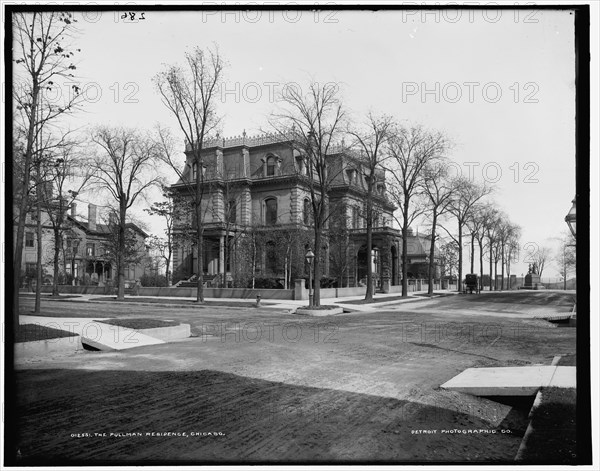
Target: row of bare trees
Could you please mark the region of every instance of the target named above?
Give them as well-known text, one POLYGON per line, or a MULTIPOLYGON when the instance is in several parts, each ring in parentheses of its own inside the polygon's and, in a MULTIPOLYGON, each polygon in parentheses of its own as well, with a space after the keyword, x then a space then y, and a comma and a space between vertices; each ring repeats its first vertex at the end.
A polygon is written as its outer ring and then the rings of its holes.
POLYGON ((132 249, 132 238, 127 228, 130 221, 128 210, 141 199, 149 188, 159 183, 156 164, 162 160, 158 153, 160 149, 156 141, 135 130, 119 129, 101 126, 90 131, 71 130, 72 117, 81 110, 84 101, 79 89, 73 82, 77 67, 75 58, 80 51, 74 45, 78 32, 75 18, 69 12, 49 12, 13 13, 12 26, 16 46, 14 50, 13 115, 13 213, 15 230, 13 268, 16 277, 13 288, 13 325, 18 326, 19 304, 19 281, 23 259, 23 252, 26 224, 36 221, 37 246, 36 291, 35 312, 39 312, 43 269, 43 232, 49 226, 52 233, 53 294, 57 295, 60 264, 60 253, 65 254, 64 243, 72 227, 67 214, 84 190, 98 198, 107 197, 106 206, 117 215, 116 224, 112 224, 115 234, 111 252, 116 265, 119 283, 118 292, 120 300, 124 294, 124 268, 131 260, 130 254, 141 251, 139 246, 132 249))
MULTIPOLYGON (((206 214, 210 206, 206 200, 213 188, 208 184, 203 149, 207 141, 218 135, 221 119, 218 113, 218 95, 226 64, 217 47, 205 49, 198 47, 186 54, 184 65, 168 65, 154 77, 155 86, 168 112, 175 120, 191 159, 191 169, 182 164, 176 138, 160 125, 151 133, 130 129, 101 126, 87 133, 91 148, 78 152, 83 146, 70 139, 70 133, 60 126, 60 116, 77 110, 80 104, 77 88, 61 104, 44 102, 42 89, 60 86, 59 79, 69 79, 76 68, 72 60, 74 53, 65 44, 75 32, 73 18, 68 14, 51 12, 16 15, 14 25, 21 52, 15 62, 21 66, 20 83, 15 89, 15 110, 19 117, 15 131, 22 136, 19 148, 15 147, 15 172, 18 208, 16 215, 15 273, 20 271, 26 215, 36 201, 39 206, 44 199, 36 189, 50 182, 58 191, 45 208, 56 217, 51 221, 55 231, 55 276, 66 211, 84 188, 102 190, 117 216, 115 260, 118 274, 118 300, 124 297, 124 268, 127 263, 127 228, 131 208, 146 197, 149 189, 166 183, 157 173, 161 164, 178 177, 180 192, 189 206, 175 205, 169 201, 153 204, 148 214, 162 216, 167 224, 166 240, 155 238, 150 242, 164 259, 168 271, 172 256, 174 223, 183 217, 182 211, 193 214, 188 233, 197 249, 197 302, 203 302, 203 243, 206 214), (64 184, 74 181, 78 183, 69 188, 64 184)), ((311 82, 306 89, 288 88, 279 97, 279 107, 269 118, 270 128, 296 148, 304 169, 312 214, 315 289, 314 304, 319 305, 324 247, 331 215, 329 196, 332 184, 343 168, 333 165, 330 157, 341 143, 358 163, 359 178, 365 182, 365 209, 367 257, 367 301, 373 298, 372 248, 377 189, 382 185, 399 210, 397 220, 402 232, 402 296, 408 296, 408 234, 412 223, 425 220, 430 228, 429 285, 432 290, 439 226, 457 246, 459 291, 463 276, 463 239, 470 234, 471 273, 474 271, 475 243, 479 246, 479 268, 482 275, 484 249, 489 255, 491 276, 492 265, 510 273, 510 262, 518 244, 520 230, 486 198, 492 191, 491 186, 452 174, 448 154, 452 148, 451 140, 441 132, 416 125, 405 125, 393 117, 370 112, 362 120, 350 116, 338 84, 311 82)), ((18 290, 15 286, 15 310, 18 314, 18 290)))

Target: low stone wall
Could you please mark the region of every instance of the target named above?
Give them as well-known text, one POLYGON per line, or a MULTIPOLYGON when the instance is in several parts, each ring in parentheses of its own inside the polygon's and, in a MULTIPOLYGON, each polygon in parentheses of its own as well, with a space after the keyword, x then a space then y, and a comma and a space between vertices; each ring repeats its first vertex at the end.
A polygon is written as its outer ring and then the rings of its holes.
POLYGON ((173 340, 187 338, 191 336, 191 328, 189 324, 180 324, 176 326, 161 327, 146 329, 140 329, 139 332, 148 336, 162 340, 167 342, 173 340))
POLYGON ((338 297, 337 296, 337 289, 335 288, 321 288, 320 293, 320 295, 321 299, 332 298, 338 297))
POLYGON ((60 353, 73 353, 83 348, 80 336, 71 336, 65 337, 33 341, 15 343, 15 357, 17 360, 29 357, 37 357, 60 353))
POLYGON ((366 287, 348 287, 344 288, 338 288, 336 289, 337 293, 335 297, 339 297, 360 296, 364 296, 366 293, 366 287))
MULTIPOLYGON (((59 293, 68 294, 90 294, 101 295, 106 293, 107 287, 91 286, 82 286, 62 285, 58 285, 59 293)), ((42 293, 52 293, 52 286, 42 286, 42 293)))
MULTIPOLYGON (((138 296, 159 296, 170 297, 168 296, 177 297, 196 297, 196 288, 174 287, 140 287, 138 291, 138 296)), ((206 295, 206 288, 205 291, 205 297, 206 295)))
MULTIPOLYGON (((256 296, 260 295, 262 299, 272 299, 289 300, 293 299, 293 290, 269 289, 226 288, 204 288, 203 293, 206 298, 228 298, 256 300, 256 296)), ((139 290, 139 296, 191 297, 195 297, 197 292, 197 288, 190 288, 148 287, 141 287, 139 290)))

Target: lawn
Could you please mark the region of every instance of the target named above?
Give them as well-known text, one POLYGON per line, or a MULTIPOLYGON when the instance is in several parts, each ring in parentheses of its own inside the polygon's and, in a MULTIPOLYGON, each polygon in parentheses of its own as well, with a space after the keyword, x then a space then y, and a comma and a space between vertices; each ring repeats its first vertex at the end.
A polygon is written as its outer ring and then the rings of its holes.
POLYGON ((575 464, 577 455, 576 426, 576 390, 567 388, 544 388, 542 392, 542 401, 539 407, 535 410, 532 418, 531 425, 534 430, 527 442, 527 447, 522 458, 525 463, 566 464, 575 464))
POLYGON ((157 328, 164 327, 170 327, 180 325, 180 323, 175 321, 168 321, 156 319, 148 318, 138 318, 118 319, 114 318, 98 321, 99 322, 122 327, 136 330, 157 328))
MULTIPOLYGON (((208 307, 213 307, 217 306, 222 307, 251 308, 257 307, 255 302, 245 302, 217 301, 205 301, 202 303, 197 303, 195 299, 172 299, 162 298, 140 297, 127 297, 122 301, 117 301, 116 297, 99 297, 97 298, 90 298, 90 301, 98 301, 118 303, 128 302, 133 303, 168 304, 197 308, 208 307)), ((261 301, 261 305, 264 305, 275 304, 261 301)))
POLYGON ((38 324, 20 324, 15 336, 15 343, 46 340, 49 339, 77 336, 77 334, 62 330, 42 326, 38 324))

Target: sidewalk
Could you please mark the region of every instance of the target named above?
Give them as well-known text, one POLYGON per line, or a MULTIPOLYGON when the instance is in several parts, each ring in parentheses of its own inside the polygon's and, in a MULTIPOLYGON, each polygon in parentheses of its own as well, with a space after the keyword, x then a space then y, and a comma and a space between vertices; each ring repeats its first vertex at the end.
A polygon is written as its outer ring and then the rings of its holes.
POLYGON ((76 318, 66 318, 46 317, 26 315, 20 315, 20 324, 34 324, 49 327, 74 333, 80 336, 88 344, 95 348, 102 350, 120 350, 149 345, 162 344, 166 342, 142 333, 137 330, 119 326, 111 325, 99 322, 104 319, 76 318))
MULTIPOLYGON (((364 299, 364 296, 359 296, 328 298, 321 299, 321 305, 327 305, 336 304, 349 311, 357 311, 364 312, 375 311, 384 306, 395 305, 435 299, 441 295, 456 294, 459 293, 444 290, 442 291, 436 291, 432 297, 423 296, 427 291, 410 292, 407 298, 400 299, 401 293, 376 293, 374 299, 379 300, 387 298, 394 298, 389 301, 379 301, 375 303, 365 304, 358 304, 348 303, 348 301, 359 301, 364 299)), ((136 304, 158 306, 164 305, 173 306, 181 306, 181 304, 171 303, 168 301, 177 300, 189 300, 194 299, 189 297, 163 296, 136 296, 126 295, 125 298, 136 304), (159 303, 135 302, 137 298, 150 298, 163 301, 159 303)), ((260 308, 294 311, 299 307, 308 305, 308 300, 288 300, 262 299, 260 308)), ((114 295, 82 294, 78 295, 69 295, 60 301, 85 303, 87 302, 98 303, 109 302, 110 299, 114 299, 114 295), (106 298, 106 301, 102 301, 101 298, 106 298)), ((204 300, 217 303, 220 301, 231 303, 245 303, 254 302, 254 299, 228 298, 206 298, 204 300)))

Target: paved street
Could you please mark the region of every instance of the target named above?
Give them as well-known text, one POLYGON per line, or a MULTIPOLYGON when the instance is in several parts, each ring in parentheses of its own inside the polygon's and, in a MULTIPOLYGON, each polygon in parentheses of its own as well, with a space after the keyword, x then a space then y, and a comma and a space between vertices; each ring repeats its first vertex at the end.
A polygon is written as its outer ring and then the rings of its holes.
MULTIPOLYGON (((100 318, 108 316, 171 319, 191 324, 193 337, 183 341, 135 348, 119 352, 88 352, 20 362, 18 369, 19 414, 22 418, 20 449, 24 462, 39 459, 101 461, 122 458, 190 461, 358 460, 429 461, 433 459, 468 461, 511 461, 517 451, 526 426, 522 412, 512 405, 438 388, 466 368, 532 365, 550 365, 555 356, 575 353, 575 328, 558 328, 533 316, 542 312, 566 312, 572 307, 570 294, 548 292, 528 296, 518 293, 451 296, 404 303, 369 305, 369 309, 326 318, 309 318, 292 315, 284 304, 255 309, 203 307, 197 308, 43 301, 44 315, 100 318), (198 432, 217 432, 209 436, 190 436, 198 432), (172 432, 173 436, 152 436, 157 432, 172 432)), ((31 310, 32 300, 23 300, 23 315, 31 310)))

